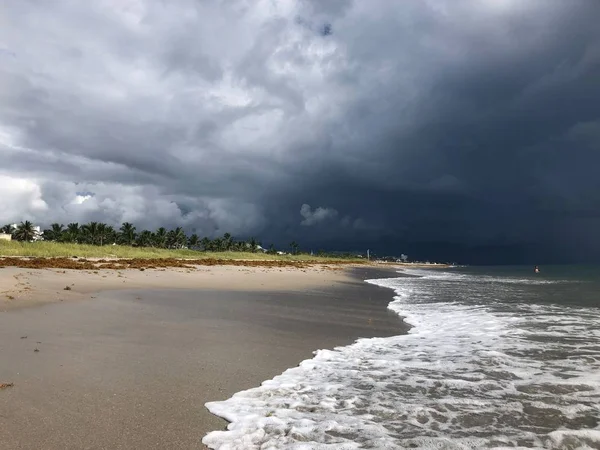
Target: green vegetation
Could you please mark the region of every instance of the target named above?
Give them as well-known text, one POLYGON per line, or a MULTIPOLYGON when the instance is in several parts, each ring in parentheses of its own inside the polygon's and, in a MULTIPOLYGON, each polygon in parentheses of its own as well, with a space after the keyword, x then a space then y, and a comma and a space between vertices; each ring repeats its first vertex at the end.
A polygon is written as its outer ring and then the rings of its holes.
POLYGON ((291 254, 278 254, 272 244, 268 250, 262 249, 258 240, 252 238, 246 241, 236 240, 228 233, 214 239, 206 237, 202 238, 193 233, 189 238, 181 227, 170 230, 161 227, 155 231, 143 230, 138 233, 132 223, 123 223, 118 231, 104 223, 92 222, 82 225, 71 223, 66 226, 56 223, 39 235, 30 221, 19 223, 16 229, 6 226, 0 230, 12 234, 13 241, 0 241, 0 256, 63 257, 106 258, 180 258, 201 259, 205 258, 224 259, 322 261, 337 259, 362 261, 349 255, 339 254, 334 255, 321 252, 316 256, 300 252, 300 247, 295 241, 290 244, 291 254))
POLYGON ((13 238, 19 241, 32 241, 36 236, 36 232, 32 223, 27 221, 21 223, 13 233, 13 238))
MULTIPOLYGON (((314 261, 340 259, 338 255, 334 257, 320 256, 312 256, 308 254, 286 255, 232 251, 222 251, 218 252, 183 249, 169 249, 149 247, 136 247, 121 245, 106 245, 100 246, 84 244, 38 241, 34 242, 10 241, 0 241, 0 256, 59 257, 106 258, 160 258, 201 259, 209 258, 220 259, 267 260, 314 261)), ((347 257, 348 261, 353 260, 347 257)))

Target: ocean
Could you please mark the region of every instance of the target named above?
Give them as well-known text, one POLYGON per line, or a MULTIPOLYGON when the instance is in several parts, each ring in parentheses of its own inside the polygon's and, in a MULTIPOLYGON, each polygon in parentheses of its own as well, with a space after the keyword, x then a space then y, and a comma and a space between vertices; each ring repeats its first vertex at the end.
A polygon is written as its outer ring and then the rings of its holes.
POLYGON ((474 267, 446 269, 405 270, 393 278, 370 280, 366 282, 395 290, 395 296, 389 307, 412 326, 408 334, 384 338, 361 339, 349 346, 317 351, 314 357, 253 389, 238 393, 226 401, 207 403, 209 411, 231 422, 227 431, 210 432, 202 441, 213 449, 472 449, 496 448, 581 449, 600 448, 600 268, 580 266, 542 266, 540 274, 533 274, 533 267, 474 267))

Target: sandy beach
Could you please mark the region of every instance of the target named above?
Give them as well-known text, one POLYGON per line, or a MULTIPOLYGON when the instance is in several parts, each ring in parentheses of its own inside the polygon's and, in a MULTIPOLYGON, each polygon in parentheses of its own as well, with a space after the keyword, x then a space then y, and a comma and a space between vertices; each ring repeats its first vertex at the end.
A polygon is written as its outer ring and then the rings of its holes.
POLYGON ((78 271, 52 269, 0 268, 0 383, 15 384, 0 391, 0 449, 183 449, 202 448, 201 439, 207 432, 226 427, 226 422, 210 414, 203 405, 208 401, 226 399, 235 392, 256 386, 311 356, 314 350, 348 344, 360 337, 384 336, 402 333, 406 328, 396 315, 385 308, 393 293, 365 283, 361 279, 385 276, 387 272, 367 267, 341 269, 321 266, 298 268, 276 268, 218 266, 190 269, 120 270, 78 271))

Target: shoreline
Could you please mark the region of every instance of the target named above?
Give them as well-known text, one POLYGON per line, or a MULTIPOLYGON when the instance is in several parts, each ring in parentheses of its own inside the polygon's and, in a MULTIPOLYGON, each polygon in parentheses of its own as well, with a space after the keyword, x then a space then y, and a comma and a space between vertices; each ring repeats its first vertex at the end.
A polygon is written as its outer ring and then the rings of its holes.
POLYGON ((231 260, 225 263, 219 260, 203 260, 201 265, 197 260, 166 260, 86 259, 72 260, 68 258, 0 258, 0 313, 15 309, 39 306, 44 304, 96 298, 99 292, 138 289, 203 289, 254 290, 302 289, 306 286, 326 286, 345 281, 352 270, 363 269, 393 272, 408 268, 427 268, 436 269, 449 267, 444 265, 432 265, 384 263, 369 263, 361 264, 345 262, 326 263, 314 262, 231 260), (229 284, 226 279, 244 273, 246 279, 229 284), (268 273, 284 273, 284 277, 264 277, 268 273))
POLYGON ((53 282, 55 288, 61 287, 70 275, 79 279, 71 291, 53 290, 63 299, 69 295, 74 300, 96 297, 93 301, 33 302, 30 308, 14 308, 0 314, 0 382, 11 382, 13 386, 0 392, 0 447, 17 449, 136 448, 161 449, 198 448, 207 432, 226 428, 227 423, 206 410, 204 403, 227 399, 236 392, 254 387, 311 357, 316 350, 350 344, 358 338, 403 334, 407 328, 401 319, 387 307, 393 296, 392 291, 364 283, 363 279, 394 276, 392 267, 362 266, 337 270, 322 268, 288 269, 233 267, 211 267, 204 271, 122 271, 127 280, 120 279, 118 270, 102 276, 78 271, 71 275, 46 269, 27 275, 29 284, 53 282), (92 295, 78 288, 83 279, 89 280, 89 290, 110 285, 115 289, 92 295), (163 287, 168 278, 171 288, 163 287))

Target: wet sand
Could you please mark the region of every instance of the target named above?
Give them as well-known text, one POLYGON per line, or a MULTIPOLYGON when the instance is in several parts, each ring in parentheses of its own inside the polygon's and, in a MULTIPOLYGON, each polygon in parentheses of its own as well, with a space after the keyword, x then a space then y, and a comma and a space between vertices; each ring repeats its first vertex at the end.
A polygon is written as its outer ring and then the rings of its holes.
POLYGON ((0 449, 202 449, 201 439, 208 431, 225 428, 226 422, 210 414, 204 407, 204 402, 225 399, 235 392, 256 386, 311 356, 314 350, 349 344, 359 337, 384 336, 403 333, 405 327, 395 314, 385 308, 393 295, 390 291, 363 283, 361 279, 385 276, 390 273, 368 268, 360 268, 344 272, 321 272, 311 280, 309 273, 295 274, 297 283, 285 283, 285 273, 277 271, 262 272, 263 282, 247 282, 254 288, 243 289, 234 281, 246 275, 224 272, 222 282, 202 289, 186 285, 186 289, 157 289, 150 283, 131 283, 127 290, 110 290, 94 295, 95 299, 51 303, 29 308, 14 308, 0 314, 0 383, 13 382, 14 386, 0 390, 0 449))

